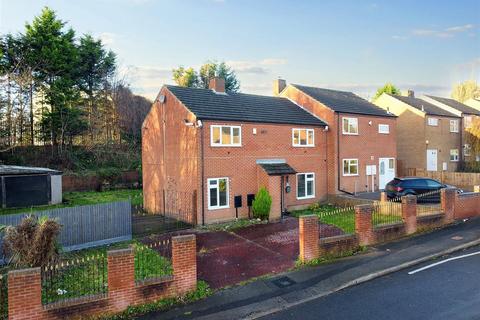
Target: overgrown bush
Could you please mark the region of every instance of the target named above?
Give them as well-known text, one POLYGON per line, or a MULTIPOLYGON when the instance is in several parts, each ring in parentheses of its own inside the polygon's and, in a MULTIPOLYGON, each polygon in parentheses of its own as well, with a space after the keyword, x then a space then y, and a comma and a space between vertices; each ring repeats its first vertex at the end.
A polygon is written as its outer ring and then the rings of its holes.
POLYGON ((18 226, 7 226, 4 230, 5 234, 4 239, 4 249, 9 263, 17 268, 40 267, 44 266, 48 263, 57 259, 59 254, 59 246, 57 242, 57 238, 60 232, 61 226, 58 222, 45 216, 40 218, 31 215, 24 218, 18 226))
POLYGON ((254 217, 257 218, 264 220, 268 219, 271 207, 272 199, 269 193, 265 187, 261 187, 256 195, 252 205, 253 213, 254 217))

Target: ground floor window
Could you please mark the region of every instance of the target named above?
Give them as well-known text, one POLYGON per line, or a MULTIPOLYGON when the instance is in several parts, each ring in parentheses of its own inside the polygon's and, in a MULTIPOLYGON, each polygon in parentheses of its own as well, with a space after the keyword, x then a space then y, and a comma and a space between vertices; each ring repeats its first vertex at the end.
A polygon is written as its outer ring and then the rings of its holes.
POLYGON ((208 180, 208 209, 214 209, 229 208, 229 197, 228 178, 212 178, 208 180))
POLYGON ((315 192, 314 187, 315 177, 314 173, 301 173, 297 174, 297 199, 303 199, 312 198, 315 196, 315 192))
POLYGON ((351 176, 358 175, 358 159, 344 159, 343 162, 343 175, 346 176, 351 176))

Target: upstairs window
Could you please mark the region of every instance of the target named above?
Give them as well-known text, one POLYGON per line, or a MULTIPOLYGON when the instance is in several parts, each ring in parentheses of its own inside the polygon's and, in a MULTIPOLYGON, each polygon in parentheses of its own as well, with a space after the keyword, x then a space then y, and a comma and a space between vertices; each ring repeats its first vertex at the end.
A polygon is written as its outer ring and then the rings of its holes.
POLYGON ((457 120, 450 120, 450 132, 454 133, 458 133, 459 131, 459 121, 457 120))
POLYGON ((439 119, 435 118, 428 117, 428 125, 431 126, 438 126, 438 120, 439 119))
POLYGON ((354 176, 358 175, 358 159, 344 159, 343 162, 343 175, 346 176, 354 176))
POLYGON ((241 146, 241 126, 229 126, 211 125, 211 146, 241 146))
POLYGON ((358 119, 356 118, 349 118, 345 117, 342 119, 343 127, 343 134, 350 135, 358 135, 358 119))
POLYGON ((315 190, 314 183, 315 179, 314 177, 314 173, 301 173, 297 174, 297 199, 301 199, 314 198, 315 190))
POLYGON ((314 145, 314 129, 292 129, 292 145, 295 147, 306 147, 304 146, 313 147, 314 145))
POLYGON ((450 161, 454 162, 459 161, 459 150, 457 149, 451 149, 450 152, 450 161))
POLYGON ((208 186, 208 209, 220 209, 229 207, 229 199, 228 178, 213 178, 207 180, 208 186))
POLYGON ((378 127, 378 132, 382 134, 389 134, 389 125, 387 124, 379 124, 378 127))

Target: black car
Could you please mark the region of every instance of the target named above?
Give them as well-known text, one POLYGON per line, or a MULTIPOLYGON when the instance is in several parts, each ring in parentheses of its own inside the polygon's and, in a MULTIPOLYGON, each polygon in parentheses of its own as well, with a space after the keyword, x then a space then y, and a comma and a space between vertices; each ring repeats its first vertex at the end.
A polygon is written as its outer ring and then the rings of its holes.
POLYGON ((419 196, 418 201, 421 202, 436 202, 440 201, 440 190, 444 188, 455 188, 460 192, 462 191, 454 187, 449 185, 443 184, 435 180, 429 178, 413 177, 406 177, 404 178, 396 178, 389 182, 386 186, 385 191, 387 194, 388 198, 392 199, 399 198, 406 195, 414 195, 419 196))

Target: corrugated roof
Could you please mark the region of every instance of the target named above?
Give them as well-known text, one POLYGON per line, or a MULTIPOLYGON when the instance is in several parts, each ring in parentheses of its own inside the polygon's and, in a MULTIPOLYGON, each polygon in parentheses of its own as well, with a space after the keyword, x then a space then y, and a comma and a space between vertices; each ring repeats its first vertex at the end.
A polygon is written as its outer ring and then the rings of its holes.
POLYGON ((198 119, 253 122, 267 123, 290 124, 321 126, 327 125, 325 122, 314 116, 289 100, 285 98, 239 93, 218 94, 208 89, 203 89, 191 88, 167 85, 167 89, 173 93, 190 111, 196 115, 198 119))
POLYGON ((306 86, 295 84, 291 85, 295 87, 316 100, 322 103, 331 109, 337 112, 358 114, 379 116, 392 117, 396 116, 364 99, 351 92, 342 91, 306 86))
POLYGON ((0 175, 17 175, 38 174, 48 174, 57 175, 63 173, 60 171, 46 168, 34 167, 17 166, 11 165, 0 165, 0 175))
POLYGON ((427 97, 428 97, 439 102, 451 107, 465 114, 472 115, 480 115, 480 111, 474 108, 468 106, 464 104, 453 99, 440 97, 433 96, 427 95, 427 97))
POLYGON ((458 116, 439 107, 424 100, 418 98, 398 95, 394 95, 388 94, 391 96, 417 109, 424 112, 429 115, 433 115, 451 117, 459 118, 458 116))

